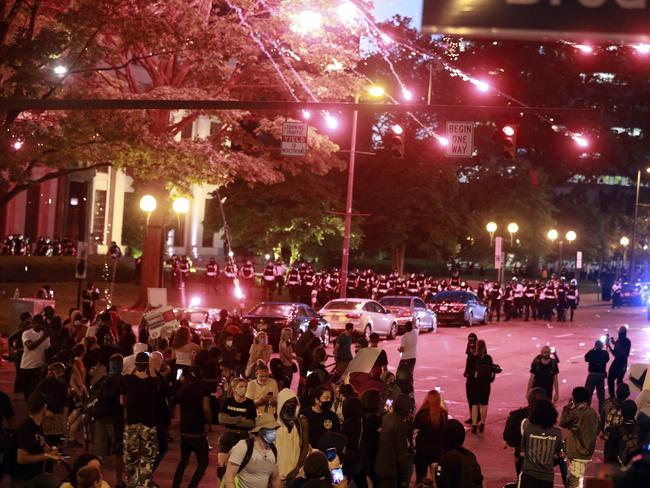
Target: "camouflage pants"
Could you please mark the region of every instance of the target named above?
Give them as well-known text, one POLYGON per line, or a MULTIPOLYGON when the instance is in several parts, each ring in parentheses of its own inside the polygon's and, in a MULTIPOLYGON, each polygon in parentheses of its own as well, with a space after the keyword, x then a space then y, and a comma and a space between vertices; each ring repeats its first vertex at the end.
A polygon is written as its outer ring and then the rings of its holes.
POLYGON ((139 423, 135 424, 126 425, 124 429, 124 468, 127 488, 133 488, 148 487, 152 485, 152 479, 153 467, 157 454, 158 448, 156 427, 149 427, 139 423))

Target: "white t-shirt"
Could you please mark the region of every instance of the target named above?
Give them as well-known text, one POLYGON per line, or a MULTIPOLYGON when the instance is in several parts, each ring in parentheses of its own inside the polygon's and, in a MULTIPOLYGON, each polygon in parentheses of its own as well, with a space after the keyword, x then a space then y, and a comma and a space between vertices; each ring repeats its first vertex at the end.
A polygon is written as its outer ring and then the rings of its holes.
POLYGON ((417 358, 417 353, 418 331, 416 328, 411 331, 406 333, 402 336, 400 346, 404 349, 401 353, 401 359, 412 359, 417 358))
MULTIPOLYGON (((30 350, 25 346, 22 356, 20 366, 21 369, 33 369, 41 367, 45 364, 45 350, 50 347, 50 338, 48 337, 35 348, 30 350)), ((38 332, 31 328, 23 332, 22 337, 23 345, 28 341, 34 342, 39 340, 45 332, 44 331, 38 332)))
MULTIPOLYGON (((240 488, 267 488, 269 484, 270 478, 276 468, 276 461, 273 451, 270 449, 263 451, 258 448, 256 443, 250 460, 241 472, 239 472, 239 484, 240 488)), ((238 466, 241 465, 246 453, 247 447, 246 440, 241 440, 231 449, 228 461, 238 466)))

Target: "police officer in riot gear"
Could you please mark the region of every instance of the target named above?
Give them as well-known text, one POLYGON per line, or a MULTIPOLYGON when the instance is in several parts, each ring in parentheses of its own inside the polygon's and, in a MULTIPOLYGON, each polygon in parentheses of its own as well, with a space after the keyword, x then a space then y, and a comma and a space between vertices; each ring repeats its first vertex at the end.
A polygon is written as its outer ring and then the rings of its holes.
POLYGON ((272 261, 268 261, 263 271, 262 276, 263 281, 266 294, 266 299, 270 301, 273 299, 273 292, 275 288, 275 265, 272 261))
POLYGON ((499 322, 501 317, 501 303, 503 295, 503 291, 499 282, 494 282, 490 290, 488 295, 489 299, 489 321, 493 321, 493 316, 496 312, 497 322, 499 322))
POLYGON ((291 302, 296 302, 299 300, 301 288, 301 278, 299 270, 295 267, 292 267, 289 271, 287 275, 286 284, 289 294, 291 302))
POLYGON ((219 266, 214 257, 211 257, 208 263, 207 262, 204 278, 204 283, 206 295, 213 291, 216 294, 218 294, 218 279, 220 272, 219 266))
POLYGON ((239 273, 240 283, 240 287, 243 288, 243 292, 246 297, 252 298, 255 278, 255 269, 253 264, 251 260, 247 260, 244 265, 240 268, 239 273))
POLYGON ((570 321, 572 322, 574 318, 575 311, 579 304, 580 297, 579 292, 577 281, 576 279, 572 279, 567 291, 567 301, 570 312, 570 321))

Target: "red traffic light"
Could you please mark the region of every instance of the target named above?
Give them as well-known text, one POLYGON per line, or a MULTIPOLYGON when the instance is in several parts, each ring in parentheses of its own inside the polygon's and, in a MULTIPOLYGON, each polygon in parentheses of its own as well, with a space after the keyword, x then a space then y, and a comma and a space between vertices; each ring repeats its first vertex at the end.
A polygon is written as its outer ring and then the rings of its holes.
POLYGON ((512 126, 508 125, 507 125, 502 128, 502 131, 506 136, 511 137, 515 135, 515 130, 512 126))

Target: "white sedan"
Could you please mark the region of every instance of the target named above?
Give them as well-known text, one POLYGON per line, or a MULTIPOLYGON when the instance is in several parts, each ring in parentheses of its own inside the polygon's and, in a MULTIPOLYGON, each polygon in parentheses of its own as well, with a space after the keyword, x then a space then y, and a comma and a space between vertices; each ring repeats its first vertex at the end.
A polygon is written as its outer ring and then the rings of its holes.
POLYGON ((398 330, 397 321, 395 317, 379 303, 373 300, 350 298, 348 299, 337 299, 329 301, 320 311, 321 316, 330 324, 331 332, 340 332, 344 330, 347 323, 352 323, 355 331, 362 332, 367 341, 369 340, 370 334, 374 332, 389 339, 396 338, 398 330))

